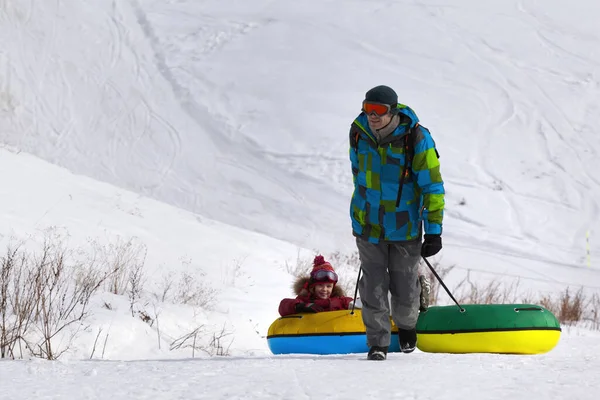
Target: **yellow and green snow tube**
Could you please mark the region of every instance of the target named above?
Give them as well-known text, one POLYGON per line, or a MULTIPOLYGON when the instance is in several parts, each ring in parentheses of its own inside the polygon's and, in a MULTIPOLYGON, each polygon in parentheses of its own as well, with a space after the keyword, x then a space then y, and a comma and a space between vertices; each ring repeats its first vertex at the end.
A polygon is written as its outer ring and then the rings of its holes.
POLYGON ((462 313, 458 306, 433 306, 427 311, 420 314, 417 325, 417 333, 418 337, 417 346, 422 352, 443 353, 492 353, 515 354, 538 354, 547 352, 553 349, 559 341, 561 330, 559 322, 553 314, 542 306, 527 304, 485 304, 481 305, 464 305, 462 313))

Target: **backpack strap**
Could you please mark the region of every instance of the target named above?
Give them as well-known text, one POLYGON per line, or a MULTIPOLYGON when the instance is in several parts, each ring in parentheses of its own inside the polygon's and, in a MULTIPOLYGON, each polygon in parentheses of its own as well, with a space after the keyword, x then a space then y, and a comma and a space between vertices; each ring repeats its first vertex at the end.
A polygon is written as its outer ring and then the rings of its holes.
POLYGON ((373 147, 377 147, 378 145, 374 138, 368 133, 367 133, 356 121, 352 123, 349 133, 349 138, 350 146, 357 154, 358 150, 358 144, 363 133, 368 137, 368 141, 369 145, 373 147))
MULTIPOLYGON (((414 157, 415 145, 419 131, 421 128, 418 122, 414 127, 410 128, 409 133, 405 137, 404 142, 405 156, 405 160, 404 167, 401 173, 402 173, 396 204, 396 208, 398 208, 401 200, 401 196, 404 183, 406 176, 412 172, 409 169, 409 162, 412 167, 412 162, 414 157)), ((435 152, 438 159, 440 158, 440 155, 436 147, 434 147, 435 152)))
POLYGON ((356 153, 358 150, 358 144, 360 137, 361 132, 359 128, 353 123, 351 126, 349 133, 349 140, 350 146, 356 153))
POLYGON ((400 203, 403 188, 406 177, 410 172, 408 168, 410 161, 411 165, 414 154, 414 143, 416 136, 416 130, 419 124, 416 124, 415 127, 411 128, 404 138, 404 165, 401 171, 401 176, 398 193, 396 204, 396 208, 398 208, 400 203))

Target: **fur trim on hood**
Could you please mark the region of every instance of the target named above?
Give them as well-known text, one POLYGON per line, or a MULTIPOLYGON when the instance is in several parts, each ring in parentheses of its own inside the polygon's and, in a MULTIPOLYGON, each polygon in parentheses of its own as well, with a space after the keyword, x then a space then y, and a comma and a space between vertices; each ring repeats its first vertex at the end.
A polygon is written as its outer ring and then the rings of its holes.
MULTIPOLYGON (((297 278, 292 287, 295 295, 305 297, 310 295, 309 291, 303 287, 310 279, 309 275, 304 277, 297 278)), ((344 290, 340 286, 336 284, 333 288, 332 292, 331 297, 346 297, 344 290)))

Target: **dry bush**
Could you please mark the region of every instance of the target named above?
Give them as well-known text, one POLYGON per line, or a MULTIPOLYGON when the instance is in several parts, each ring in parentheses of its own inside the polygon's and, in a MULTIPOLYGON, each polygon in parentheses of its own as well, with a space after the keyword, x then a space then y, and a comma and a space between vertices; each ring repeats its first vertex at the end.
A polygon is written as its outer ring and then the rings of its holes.
POLYGON ((338 266, 342 266, 346 265, 351 267, 357 271, 361 264, 359 254, 357 250, 349 254, 345 253, 337 252, 328 254, 326 260, 330 262, 335 269, 337 265, 338 266))
POLYGON ((588 307, 586 307, 586 314, 583 318, 590 323, 592 329, 600 330, 600 315, 599 311, 600 307, 600 296, 598 293, 594 293, 588 303, 588 307))
POLYGON ((90 264, 99 265, 104 269, 108 276, 103 286, 105 290, 117 295, 126 295, 130 289, 130 281, 132 273, 135 273, 135 269, 144 265, 147 252, 146 246, 135 238, 130 238, 126 240, 118 236, 114 241, 105 245, 93 240, 89 242, 91 250, 90 264))
MULTIPOLYGON (((246 257, 240 259, 233 259, 233 266, 228 266, 222 269, 222 274, 223 284, 230 287, 234 287, 239 279, 243 279, 244 275, 242 268, 243 263, 245 262, 246 257)), ((186 263, 191 266, 191 259, 186 263)))
MULTIPOLYGON (((143 269, 144 265, 143 261, 139 263, 128 267, 127 292, 128 297, 130 305, 130 311, 133 317, 135 315, 134 306, 137 302, 141 299, 143 290, 145 283, 145 278, 143 269)), ((144 259, 145 261, 145 254, 144 259)))
MULTIPOLYGON (((93 357, 95 353, 97 344, 103 329, 104 328, 100 327, 94 341, 92 351, 91 351, 89 359, 93 359, 93 357)), ((109 335, 108 331, 104 337, 104 339, 102 348, 102 352, 100 358, 104 360, 104 355, 109 335)))
POLYGON ((179 279, 176 279, 176 275, 171 270, 162 276, 161 281, 158 285, 158 293, 153 294, 155 300, 161 302, 169 301, 175 304, 183 304, 201 307, 207 309, 211 309, 218 294, 218 290, 211 287, 205 280, 206 273, 192 266, 192 260, 187 258, 182 258, 181 261, 184 267, 184 271, 180 272, 179 279), (194 274, 187 271, 193 268, 197 272, 194 274))
MULTIPOLYGON (((104 247, 92 242, 91 250, 67 249, 60 234, 49 229, 37 251, 25 251, 23 244, 8 248, 0 260, 0 358, 15 358, 29 355, 54 360, 67 352, 89 314, 89 304, 94 293, 103 288, 115 294, 128 296, 132 316, 137 316, 152 326, 155 321, 160 345, 160 331, 158 327, 158 315, 155 308, 155 320, 146 312, 135 308, 142 298, 145 284, 144 267, 147 248, 131 239, 126 241, 120 239, 104 247)), ((208 308, 215 299, 217 292, 189 274, 183 273, 175 294, 176 300, 182 303, 208 308)), ((223 330, 206 340, 206 353, 226 356, 229 347, 223 345, 222 339, 230 334, 223 330)), ((164 300, 174 286, 172 276, 168 276, 160 298, 164 300)), ((103 333, 99 331, 92 350, 93 357, 103 333)), ((108 337, 108 332, 104 338, 103 355, 108 337)), ((111 304, 104 302, 104 307, 111 309, 111 304)))
POLYGON ((24 350, 32 356, 55 360, 67 351, 89 313, 88 307, 92 296, 102 287, 122 293, 128 290, 131 306, 140 298, 143 280, 142 269, 144 258, 139 257, 144 247, 135 247, 132 240, 109 246, 108 253, 98 252, 98 245, 86 252, 79 249, 69 250, 65 245, 67 236, 52 228, 45 231, 37 250, 25 251, 23 242, 16 246, 9 246, 0 263, 0 357, 24 358, 24 350))
POLYGON ((313 259, 304 258, 300 256, 300 251, 298 251, 295 264, 291 264, 286 261, 285 266, 288 273, 297 278, 303 277, 309 275, 312 269, 312 265, 313 259))
POLYGON ((145 311, 143 310, 139 311, 138 310, 138 315, 141 320, 146 323, 150 325, 150 327, 152 327, 154 323, 155 320, 145 311))
POLYGON ((102 274, 92 268, 84 268, 80 265, 69 264, 69 253, 61 242, 52 242, 50 238, 46 238, 41 253, 33 256, 31 266, 34 270, 35 294, 35 301, 36 305, 34 318, 43 337, 34 343, 29 343, 33 355, 51 360, 56 359, 68 349, 76 333, 67 329, 76 326, 88 316, 88 307, 91 297, 104 282, 109 274, 102 274), (54 348, 52 338, 64 332, 69 336, 60 349, 54 348))
POLYGON ((207 349, 204 350, 210 355, 213 356, 229 356, 229 350, 233 342, 233 339, 229 340, 225 344, 225 338, 230 336, 232 333, 226 330, 224 325, 221 330, 221 331, 213 333, 207 349))
POLYGON ((19 345, 19 357, 23 358, 23 350, 21 345, 25 344, 24 340, 31 326, 33 313, 35 309, 35 301, 34 280, 26 268, 27 262, 25 254, 20 251, 20 244, 14 247, 8 246, 6 255, 2 257, 0 268, 0 358, 16 358, 16 346, 19 345))
POLYGON ((477 285, 470 280, 470 271, 468 271, 466 276, 457 286, 453 291, 460 294, 455 297, 460 304, 500 304, 515 303, 519 302, 518 298, 519 288, 519 281, 509 285, 504 284, 497 280, 493 280, 482 286, 477 285))
POLYGON ((583 288, 580 288, 574 295, 568 287, 557 298, 553 298, 548 295, 543 296, 539 301, 540 305, 541 305, 553 313, 557 317, 561 324, 571 325, 580 321, 583 319, 584 309, 586 305, 586 300, 583 292, 583 288))
POLYGON ((185 334, 178 338, 172 341, 169 348, 171 351, 186 348, 191 348, 192 352, 192 358, 194 358, 196 350, 202 350, 203 348, 198 341, 198 335, 203 332, 204 325, 201 325, 190 332, 185 334))
MULTIPOLYGON (((600 330, 600 297, 597 293, 587 299, 582 288, 574 293, 569 287, 556 296, 546 294, 539 297, 527 293, 523 294, 519 288, 520 284, 519 280, 511 284, 507 284, 494 280, 482 285, 472 282, 469 271, 466 276, 452 291, 460 304, 511 304, 515 303, 530 304, 539 304, 554 314, 561 324, 570 325, 582 322, 593 329, 600 330)), ((441 286, 433 274, 429 270, 429 277, 432 287, 430 298, 430 305, 438 305, 438 293, 441 286)), ((434 268, 443 280, 453 267, 444 268, 435 263, 434 268)))
MULTIPOLYGON (((182 272, 173 300, 175 303, 191 305, 201 307, 207 309, 211 308, 215 300, 218 293, 214 288, 212 288, 203 282, 198 280, 192 275, 186 272, 182 272)), ((201 273, 201 277, 204 277, 205 273, 201 273)))
POLYGON ((579 289, 573 296, 569 291, 568 287, 561 295, 560 300, 560 305, 559 320, 563 323, 571 323, 581 321, 583 314, 583 310, 585 297, 583 293, 583 288, 579 289))
POLYGON ((103 287, 105 290, 117 295, 126 295, 129 301, 131 315, 135 316, 136 311, 134 307, 141 298, 146 281, 144 273, 144 269, 147 253, 147 249, 145 245, 137 242, 136 238, 129 238, 127 241, 118 236, 113 242, 103 245, 95 241, 90 241, 91 253, 82 255, 88 258, 86 264, 96 271, 101 271, 105 276, 103 287))
POLYGON ((192 351, 192 358, 194 358, 196 351, 201 351, 211 356, 229 356, 229 351, 230 347, 233 342, 233 339, 229 340, 228 343, 224 343, 224 339, 230 336, 232 333, 226 330, 225 326, 222 327, 220 331, 208 335, 209 339, 206 345, 205 325, 201 325, 193 330, 172 341, 170 345, 170 351, 185 348, 190 348, 192 351))
POLYGON ((64 237, 49 229, 45 234, 41 248, 37 251, 24 251, 22 243, 14 247, 9 246, 2 260, 2 267, 0 275, 0 309, 2 316, 0 320, 0 357, 17 358, 15 345, 19 345, 19 356, 23 357, 23 345, 31 355, 52 360, 56 359, 68 349, 78 329, 88 313, 88 307, 90 299, 107 277, 93 266, 70 262, 71 254, 63 244, 64 237), (55 346, 54 340, 60 335, 60 346, 55 346))
POLYGON ((168 271, 167 273, 162 276, 161 281, 158 285, 159 292, 154 295, 157 301, 163 302, 167 301, 170 297, 171 292, 175 283, 174 274, 172 271, 168 271))

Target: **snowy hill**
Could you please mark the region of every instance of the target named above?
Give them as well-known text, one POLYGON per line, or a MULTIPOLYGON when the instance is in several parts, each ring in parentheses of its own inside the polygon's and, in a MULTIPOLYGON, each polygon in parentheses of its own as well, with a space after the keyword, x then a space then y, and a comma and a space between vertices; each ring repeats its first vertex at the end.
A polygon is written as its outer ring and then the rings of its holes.
MULTIPOLYGON (((473 1, 438 3, 380 3, 365 11, 363 1, 345 3, 341 9, 336 1, 315 4, 248 1, 163 2, 145 0, 31 4, 8 2, 2 11, 0 36, 6 44, 2 59, 1 141, 76 172, 111 183, 223 222, 267 234, 306 247, 352 250, 347 207, 351 188, 347 155, 347 128, 359 109, 365 90, 383 82, 396 88, 402 101, 411 105, 434 135, 442 156, 448 208, 445 224, 445 260, 466 269, 496 271, 518 275, 530 268, 539 272, 527 276, 549 278, 551 266, 585 267, 585 233, 597 223, 599 182, 591 173, 600 143, 593 129, 600 123, 597 110, 599 58, 593 16, 599 12, 594 2, 583 2, 578 9, 565 14, 557 1, 540 7, 534 3, 497 1, 484 7, 473 1), (363 32, 381 32, 382 38, 365 36, 363 32)), ((555 279, 575 284, 570 272, 555 279)))
MULTIPOLYGON (((391 85, 431 131, 440 151, 447 196, 443 251, 437 259, 443 266, 455 266, 447 279, 451 288, 468 275, 471 281, 484 284, 493 279, 519 283, 524 291, 556 293, 568 287, 584 289, 588 294, 600 291, 598 236, 600 181, 593 170, 600 151, 600 50, 600 2, 579 0, 566 9, 561 1, 474 0, 402 2, 351 0, 289 2, 266 0, 101 0, 28 2, 11 0, 0 2, 0 231, 1 245, 56 227, 75 246, 134 239, 146 248, 147 296, 138 308, 159 313, 164 335, 157 339, 157 327, 129 317, 127 299, 105 293, 94 299, 94 318, 73 347, 72 358, 88 358, 96 337, 108 339, 104 359, 190 358, 189 349, 172 352, 163 346, 201 325, 210 333, 225 327, 231 335, 236 379, 209 381, 231 386, 254 370, 263 370, 272 392, 255 392, 249 397, 303 398, 318 394, 301 390, 308 374, 294 375, 296 393, 278 384, 295 373, 297 362, 309 371, 316 359, 284 360, 275 366, 269 355, 264 336, 281 297, 288 296, 294 265, 319 251, 353 251, 348 212, 351 182, 348 154, 348 129, 368 88, 380 84, 391 85), (180 279, 187 273, 216 293, 212 308, 151 301, 168 273, 180 279), (590 265, 586 253, 586 233, 590 233, 590 265)), ((585 355, 594 354, 595 333, 573 331, 548 358, 523 359, 517 366, 546 382, 559 365, 565 375, 537 392, 546 399, 598 365, 585 355)), ((465 374, 475 371, 491 385, 513 366, 513 358, 461 358, 465 374)), ((417 370, 435 371, 453 391, 424 393, 409 387, 404 394, 421 398, 459 398, 463 388, 434 360, 417 353, 417 370)), ((360 367, 343 358, 334 362, 343 379, 360 367)), ((171 370, 177 375, 177 365, 156 363, 140 366, 140 372, 171 370)), ((205 396, 240 397, 250 389, 204 392, 205 396)), ((112 380, 104 366, 81 367, 83 376, 100 374, 112 380)), ((207 377, 231 368, 216 361, 202 372, 207 377)), ((524 399, 528 393, 511 391, 508 384, 492 393, 524 399)), ((335 398, 346 398, 345 393, 370 393, 350 385, 335 398)), ((377 367, 366 368, 370 382, 379 379, 377 367)), ((27 367, 30 374, 46 374, 44 367, 27 367)), ((389 393, 396 389, 384 383, 378 389, 389 393)), ((341 269, 352 281, 354 270, 341 269)), ((24 374, 14 375, 26 385, 24 374)))

